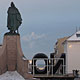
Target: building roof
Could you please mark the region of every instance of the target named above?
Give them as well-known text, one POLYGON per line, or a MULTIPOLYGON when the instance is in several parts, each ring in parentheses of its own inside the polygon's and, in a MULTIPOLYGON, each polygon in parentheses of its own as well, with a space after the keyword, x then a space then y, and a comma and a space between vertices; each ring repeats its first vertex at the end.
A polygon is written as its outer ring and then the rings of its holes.
POLYGON ((75 33, 66 40, 68 41, 80 41, 80 31, 78 31, 75 33))

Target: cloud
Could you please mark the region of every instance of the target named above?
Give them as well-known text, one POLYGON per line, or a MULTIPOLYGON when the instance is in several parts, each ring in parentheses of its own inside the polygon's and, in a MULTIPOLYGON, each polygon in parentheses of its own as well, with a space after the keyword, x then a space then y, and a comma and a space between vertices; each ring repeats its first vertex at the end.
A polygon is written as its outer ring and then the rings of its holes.
POLYGON ((22 39, 25 43, 26 41, 25 45, 27 42, 27 47, 32 48, 35 46, 36 46, 37 40, 41 40, 41 39, 45 38, 45 34, 36 34, 35 32, 31 32, 33 33, 25 35, 22 37, 22 39))
POLYGON ((34 33, 36 32, 31 32, 33 33, 26 35, 22 37, 22 40, 27 41, 31 41, 40 39, 45 37, 45 34, 41 34, 39 35, 34 33))
POLYGON ((33 48, 33 47, 35 44, 35 42, 31 42, 30 44, 29 42, 29 47, 32 48, 33 48))

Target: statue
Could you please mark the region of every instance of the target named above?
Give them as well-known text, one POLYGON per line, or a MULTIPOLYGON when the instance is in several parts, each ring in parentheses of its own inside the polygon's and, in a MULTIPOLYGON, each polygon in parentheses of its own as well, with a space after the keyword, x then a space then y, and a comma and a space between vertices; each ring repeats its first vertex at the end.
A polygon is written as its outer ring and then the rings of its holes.
POLYGON ((7 22, 7 26, 9 31, 10 29, 10 33, 16 33, 16 29, 18 34, 18 29, 19 27, 22 23, 22 19, 20 14, 18 10, 15 6, 13 2, 11 2, 11 7, 9 7, 7 13, 8 13, 7 22))

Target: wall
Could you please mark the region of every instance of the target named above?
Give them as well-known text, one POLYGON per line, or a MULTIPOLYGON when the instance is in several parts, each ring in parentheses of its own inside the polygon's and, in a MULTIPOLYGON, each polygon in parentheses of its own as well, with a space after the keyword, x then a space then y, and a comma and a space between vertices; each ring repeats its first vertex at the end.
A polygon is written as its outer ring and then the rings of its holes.
POLYGON ((55 50, 57 50, 57 54, 54 56, 59 57, 60 57, 63 52, 64 54, 64 48, 63 43, 66 39, 67 40, 68 37, 66 37, 58 39, 57 44, 56 43, 55 47, 56 45, 55 50))
POLYGON ((68 65, 68 73, 72 73, 72 70, 76 70, 76 69, 80 70, 80 42, 68 42, 67 47, 67 53, 68 57, 67 55, 68 59, 67 57, 68 65))

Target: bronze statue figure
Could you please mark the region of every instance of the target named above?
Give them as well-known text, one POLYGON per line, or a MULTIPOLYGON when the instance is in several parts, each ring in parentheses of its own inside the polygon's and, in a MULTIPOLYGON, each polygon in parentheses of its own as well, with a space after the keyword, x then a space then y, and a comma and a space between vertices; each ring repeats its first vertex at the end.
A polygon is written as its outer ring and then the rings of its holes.
POLYGON ((16 33, 16 29, 18 34, 18 29, 22 22, 22 19, 20 14, 18 10, 15 6, 13 2, 11 2, 11 7, 9 7, 7 13, 8 13, 7 22, 7 26, 10 31, 10 33, 16 33))

